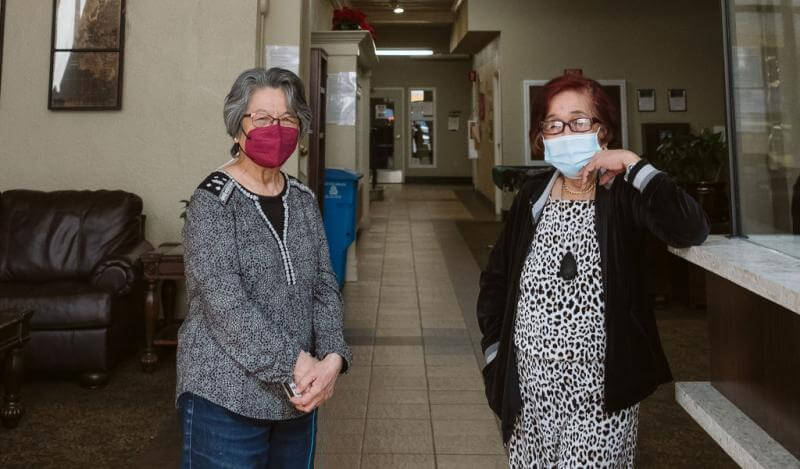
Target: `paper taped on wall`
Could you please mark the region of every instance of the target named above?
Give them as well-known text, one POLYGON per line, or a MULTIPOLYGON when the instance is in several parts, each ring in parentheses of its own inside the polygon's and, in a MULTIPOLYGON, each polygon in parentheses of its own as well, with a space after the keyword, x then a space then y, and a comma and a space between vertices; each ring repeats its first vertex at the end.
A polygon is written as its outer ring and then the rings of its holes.
POLYGON ((266 68, 278 67, 289 70, 296 74, 299 74, 299 46, 267 45, 265 48, 265 60, 266 68))
POLYGON ((331 124, 345 126, 354 126, 356 121, 356 106, 357 92, 356 71, 334 73, 328 74, 327 87, 327 92, 326 123, 331 124))

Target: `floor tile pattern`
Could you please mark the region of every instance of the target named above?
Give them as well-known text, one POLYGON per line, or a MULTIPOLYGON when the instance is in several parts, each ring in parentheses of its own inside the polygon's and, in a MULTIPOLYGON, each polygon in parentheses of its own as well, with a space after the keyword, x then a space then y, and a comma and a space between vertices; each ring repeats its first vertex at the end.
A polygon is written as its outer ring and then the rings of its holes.
POLYGON ((450 279, 441 241, 441 228, 453 230, 449 220, 472 220, 473 216, 450 189, 413 186, 387 186, 384 201, 371 203, 371 226, 361 233, 358 241, 359 281, 346 284, 343 294, 346 306, 345 333, 354 353, 354 369, 339 379, 334 397, 321 408, 317 463, 322 468, 480 468, 506 467, 505 456, 497 421, 486 404, 479 366, 459 302, 450 279))

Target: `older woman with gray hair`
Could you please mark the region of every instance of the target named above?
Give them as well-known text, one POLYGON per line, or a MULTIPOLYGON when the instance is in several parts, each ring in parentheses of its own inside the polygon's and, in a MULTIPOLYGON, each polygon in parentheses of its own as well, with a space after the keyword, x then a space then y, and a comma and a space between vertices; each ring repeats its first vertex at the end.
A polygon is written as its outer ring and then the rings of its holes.
POLYGON ((352 355, 343 337, 342 302, 329 257, 327 242, 315 197, 307 187, 280 170, 295 149, 299 136, 308 129, 311 118, 300 78, 288 70, 275 68, 246 70, 236 80, 225 100, 223 115, 228 134, 233 138, 232 161, 210 174, 195 191, 187 209, 184 235, 189 311, 179 333, 177 356, 177 401, 183 428, 182 467, 234 467, 302 468, 313 467, 317 407, 331 397, 337 376, 349 367, 352 355))

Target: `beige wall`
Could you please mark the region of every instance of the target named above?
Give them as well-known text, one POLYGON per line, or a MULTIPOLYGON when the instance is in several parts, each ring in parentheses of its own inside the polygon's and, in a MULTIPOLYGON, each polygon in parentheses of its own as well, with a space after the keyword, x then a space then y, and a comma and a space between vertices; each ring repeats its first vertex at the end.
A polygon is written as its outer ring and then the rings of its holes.
POLYGON ((309 11, 310 9, 309 21, 313 31, 327 31, 331 30, 332 24, 333 7, 330 2, 330 0, 305 0, 309 2, 309 11))
POLYGON ((457 11, 450 33, 450 40, 449 49, 453 50, 459 42, 463 39, 467 32, 469 27, 468 20, 469 8, 468 4, 470 0, 463 0, 457 11))
POLYGON ((689 122, 696 128, 724 125, 724 94, 721 23, 718 1, 677 0, 666 2, 631 0, 605 0, 601 2, 553 2, 542 0, 469 0, 469 30, 501 31, 498 64, 502 88, 503 160, 505 164, 522 164, 524 160, 522 81, 528 79, 548 79, 561 74, 565 68, 582 68, 586 76, 597 79, 622 79, 627 81, 628 93, 629 146, 633 151, 641 152, 641 124, 648 122, 689 122), (688 97, 688 113, 672 113, 667 111, 666 88, 686 88, 688 97), (657 113, 639 113, 636 109, 635 88, 656 88, 657 113))
POLYGON ((485 101, 485 118, 479 124, 481 139, 477 146, 478 158, 474 163, 475 171, 473 182, 478 191, 493 202, 496 194, 491 172, 495 164, 495 157, 494 134, 490 136, 495 112, 494 93, 494 77, 498 69, 499 50, 500 38, 497 38, 473 57, 473 68, 477 71, 478 81, 475 85, 473 100, 475 112, 474 118, 479 120, 478 109, 478 95, 483 93, 485 101))
MULTIPOLYGON (((437 168, 408 168, 408 155, 409 149, 405 147, 405 158, 406 175, 414 177, 471 177, 471 164, 467 158, 467 141, 466 124, 471 112, 470 96, 471 84, 467 78, 468 72, 472 67, 470 60, 456 60, 452 61, 411 59, 407 58, 381 57, 380 63, 373 71, 372 87, 401 87, 406 89, 405 95, 408 99, 408 87, 435 87, 436 110, 435 137, 438 141, 436 149, 437 168), (448 112, 460 111, 460 125, 458 131, 447 131, 448 112)), ((406 135, 404 142, 410 141, 406 135)), ((406 126, 404 132, 409 133, 406 126)), ((408 103, 403 108, 408 109, 408 103)))
POLYGON ((255 63, 255 48, 257 3, 251 0, 216 2, 193 0, 172 1, 140 0, 127 2, 126 33, 122 101, 122 111, 84 112, 56 112, 47 110, 52 1, 7 0, 2 88, 0 95, 0 190, 22 188, 48 190, 65 189, 122 189, 139 194, 144 200, 144 209, 148 217, 148 238, 155 243, 180 239, 182 223, 180 199, 188 198, 199 183, 209 172, 227 161, 230 141, 224 130, 221 113, 223 100, 237 74, 255 63))

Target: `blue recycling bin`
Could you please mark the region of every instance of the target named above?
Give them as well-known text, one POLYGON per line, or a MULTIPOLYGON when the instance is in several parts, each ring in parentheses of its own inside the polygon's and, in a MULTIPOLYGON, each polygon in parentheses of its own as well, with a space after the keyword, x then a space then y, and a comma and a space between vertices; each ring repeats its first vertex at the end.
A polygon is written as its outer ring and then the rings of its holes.
POLYGON ((342 169, 327 168, 325 172, 324 187, 323 220, 329 247, 332 266, 337 277, 340 289, 344 286, 347 255, 347 251, 351 243, 355 240, 356 230, 356 211, 358 182, 362 175, 353 171, 342 169))

